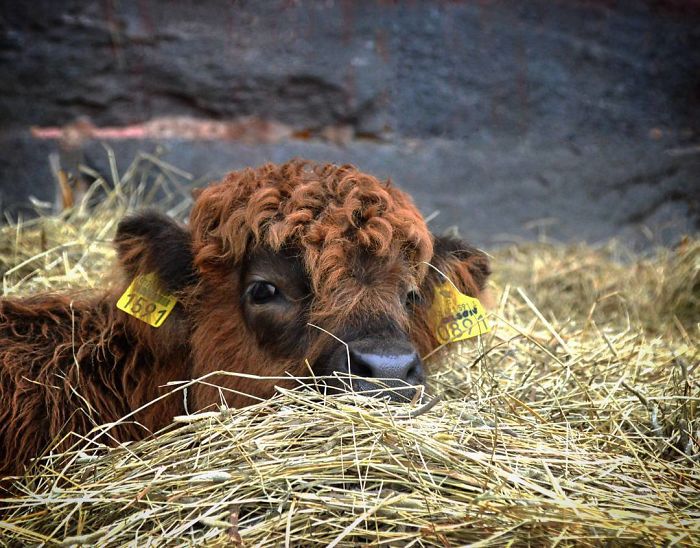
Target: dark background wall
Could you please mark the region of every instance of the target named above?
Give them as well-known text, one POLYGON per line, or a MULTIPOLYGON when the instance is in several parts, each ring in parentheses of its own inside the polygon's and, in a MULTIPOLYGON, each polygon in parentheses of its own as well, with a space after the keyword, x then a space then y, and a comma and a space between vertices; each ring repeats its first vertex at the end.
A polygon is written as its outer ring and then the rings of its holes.
POLYGON ((124 167, 136 152, 165 144, 167 160, 199 176, 214 178, 233 168, 302 156, 324 161, 350 162, 384 177, 389 176, 413 194, 426 215, 438 210, 437 229, 455 224, 482 246, 545 232, 558 239, 598 241, 615 235, 638 245, 649 244, 647 226, 656 242, 672 243, 681 233, 697 230, 700 213, 700 1, 549 1, 489 0, 458 2, 322 1, 98 1, 47 1, 3 2, 0 11, 0 201, 13 215, 25 208, 29 195, 52 201, 57 188, 47 160, 51 151, 60 151, 66 169, 74 156, 107 173, 107 159, 98 139, 106 136, 124 167), (191 117, 185 126, 173 116, 191 117), (211 121, 219 134, 211 139, 211 121))

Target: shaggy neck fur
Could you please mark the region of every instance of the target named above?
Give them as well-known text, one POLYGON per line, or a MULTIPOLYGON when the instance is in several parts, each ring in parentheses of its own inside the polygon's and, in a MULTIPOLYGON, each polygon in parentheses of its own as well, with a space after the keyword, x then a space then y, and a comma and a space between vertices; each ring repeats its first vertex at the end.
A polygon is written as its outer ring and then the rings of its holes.
MULTIPOLYGON (((115 309, 116 296, 112 294, 91 295, 78 293, 73 295, 42 295, 20 300, 0 300, 0 459, 0 476, 19 472, 21 464, 40 453, 55 440, 63 438, 57 449, 68 448, 77 438, 68 434, 72 432, 85 434, 98 424, 115 421, 169 390, 160 388, 169 381, 189 378, 190 346, 187 340, 177 343, 154 336, 135 322, 145 325, 115 309)), ((173 396, 154 404, 113 429, 98 441, 110 444, 110 436, 117 440, 139 439, 167 424, 182 406, 180 398, 173 396)))

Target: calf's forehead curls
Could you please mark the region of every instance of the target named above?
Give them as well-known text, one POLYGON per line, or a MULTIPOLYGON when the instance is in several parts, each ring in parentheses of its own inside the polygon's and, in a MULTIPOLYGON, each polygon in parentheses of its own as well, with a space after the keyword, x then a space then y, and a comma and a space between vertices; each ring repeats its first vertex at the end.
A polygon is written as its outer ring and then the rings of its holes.
POLYGON ((295 160, 282 165, 269 165, 231 173, 221 182, 206 188, 198 195, 191 220, 195 264, 203 273, 227 264, 240 262, 252 247, 262 245, 276 251, 288 248, 298 249, 316 296, 331 298, 341 283, 357 290, 384 280, 385 285, 396 285, 387 276, 418 285, 425 276, 427 267, 423 261, 429 261, 433 253, 433 242, 425 222, 410 198, 388 181, 383 182, 350 166, 318 165, 305 161, 295 160), (372 279, 372 271, 385 280, 372 279))

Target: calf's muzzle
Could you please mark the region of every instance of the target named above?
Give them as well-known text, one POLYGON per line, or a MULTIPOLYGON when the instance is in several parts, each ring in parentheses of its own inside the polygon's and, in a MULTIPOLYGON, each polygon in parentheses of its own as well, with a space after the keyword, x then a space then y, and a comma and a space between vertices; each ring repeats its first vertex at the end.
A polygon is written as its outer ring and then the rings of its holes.
MULTIPOLYGON (((354 391, 389 398, 396 401, 406 401, 414 398, 418 385, 424 384, 425 376, 423 363, 412 344, 403 338, 371 336, 347 341, 347 347, 343 345, 335 350, 328 361, 327 369, 330 374, 336 374, 346 390, 350 385, 354 391), (349 371, 351 378, 343 378, 349 371)), ((325 383, 332 386, 336 383, 325 383)))

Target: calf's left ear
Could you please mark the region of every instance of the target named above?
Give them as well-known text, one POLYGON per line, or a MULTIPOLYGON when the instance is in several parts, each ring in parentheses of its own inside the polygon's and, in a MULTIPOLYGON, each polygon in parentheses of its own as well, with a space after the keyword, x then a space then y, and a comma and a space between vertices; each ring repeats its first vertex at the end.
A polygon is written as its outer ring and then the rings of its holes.
POLYGON ((196 274, 194 266, 190 232, 186 228, 164 214, 153 210, 148 210, 125 218, 119 223, 114 240, 118 258, 121 265, 130 277, 143 274, 156 273, 163 287, 170 292, 176 292, 196 282, 196 274))
POLYGON ((457 238, 449 236, 434 237, 434 247, 433 256, 429 263, 436 268, 429 268, 426 277, 420 286, 420 293, 423 297, 421 306, 416 307, 412 315, 411 335, 418 350, 423 355, 427 354, 440 345, 434 331, 435 326, 429 312, 436 294, 436 288, 445 283, 445 275, 456 285, 463 294, 483 300, 486 295, 486 283, 491 272, 488 256, 483 252, 457 238))
MULTIPOLYGON (((487 255, 482 251, 466 243, 460 239, 450 236, 436 236, 434 240, 434 251, 431 264, 448 277, 464 294, 479 298, 485 290, 488 277, 491 273, 490 263, 487 255)), ((430 269, 425 284, 432 287, 423 287, 424 291, 439 285, 445 281, 444 277, 434 269, 430 269)))

